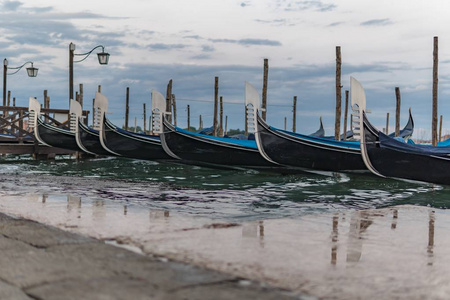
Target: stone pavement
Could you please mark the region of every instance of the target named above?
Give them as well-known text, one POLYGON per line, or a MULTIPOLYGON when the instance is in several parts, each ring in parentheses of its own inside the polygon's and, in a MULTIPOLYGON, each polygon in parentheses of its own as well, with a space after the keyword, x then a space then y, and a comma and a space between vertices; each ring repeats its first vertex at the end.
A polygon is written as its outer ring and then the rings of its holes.
POLYGON ((40 299, 78 299, 99 299, 103 300, 112 299, 239 299, 300 299, 301 297, 284 290, 273 288, 263 284, 229 275, 155 257, 149 257, 93 239, 28 220, 14 218, 0 212, 0 300, 40 299))

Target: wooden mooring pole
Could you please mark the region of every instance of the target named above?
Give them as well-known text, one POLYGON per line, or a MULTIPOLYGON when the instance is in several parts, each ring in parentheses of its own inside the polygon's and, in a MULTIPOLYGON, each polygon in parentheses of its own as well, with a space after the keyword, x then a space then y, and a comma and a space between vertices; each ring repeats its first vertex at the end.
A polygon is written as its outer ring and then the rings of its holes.
POLYGON ((214 106, 213 125, 213 136, 217 136, 218 130, 218 122, 217 118, 218 112, 218 93, 219 85, 218 87, 219 82, 219 78, 215 76, 214 98, 214 106))
POLYGON ((189 132, 191 128, 190 123, 190 105, 187 105, 187 129, 189 132))
POLYGON ((347 136, 348 111, 349 99, 349 92, 347 89, 345 92, 345 105, 344 116, 343 133, 343 140, 346 140, 347 136))
POLYGON ((341 87, 342 89, 341 82, 341 50, 340 46, 336 46, 336 106, 335 127, 335 140, 340 140, 340 128, 341 108, 341 87))
POLYGON ((219 118, 219 136, 222 137, 223 137, 224 133, 223 126, 223 98, 224 97, 220 96, 220 101, 219 118))
POLYGON ((224 134, 227 135, 227 130, 228 116, 225 116, 225 125, 224 134))
POLYGON ((79 84, 79 102, 81 106, 82 108, 83 106, 83 98, 84 94, 83 89, 83 84, 79 84))
POLYGON ((43 93, 44 101, 44 108, 48 108, 47 103, 47 97, 48 91, 46 90, 45 89, 43 93))
POLYGON ((173 121, 175 126, 177 126, 177 117, 176 102, 176 98, 175 94, 172 94, 172 107, 173 121))
POLYGON ((268 76, 268 68, 269 70, 268 62, 268 58, 264 59, 263 81, 262 100, 262 108, 261 106, 262 113, 261 117, 262 115, 263 120, 266 120, 267 108, 267 96, 268 76))
POLYGON ((399 87, 395 87, 396 99, 396 107, 395 126, 395 137, 398 137, 400 132, 400 117, 401 99, 400 91, 399 87))
POLYGON ((432 93, 433 97, 432 110, 432 145, 435 146, 437 145, 437 121, 438 99, 438 37, 436 36, 434 37, 433 60, 433 89, 432 93))
POLYGON ((146 103, 143 103, 143 128, 144 126, 143 130, 144 134, 147 134, 147 126, 146 111, 146 103))
POLYGON ((389 132, 389 113, 388 111, 386 119, 386 123, 385 134, 387 134, 388 136, 389 132))
POLYGON ((297 102, 297 96, 294 96, 293 99, 293 129, 292 129, 295 134, 296 131, 296 118, 297 102))
POLYGON ((125 117, 125 126, 124 124, 125 130, 128 130, 129 113, 129 87, 127 87, 126 90, 126 100, 125 117))
POLYGON ((172 117, 171 112, 172 104, 171 100, 172 92, 172 79, 170 79, 168 85, 167 84, 166 97, 166 113, 169 113, 166 115, 166 119, 170 122, 172 122, 172 117))
POLYGON ((442 127, 443 117, 444 116, 440 115, 440 119, 439 130, 438 142, 441 142, 442 134, 442 127))

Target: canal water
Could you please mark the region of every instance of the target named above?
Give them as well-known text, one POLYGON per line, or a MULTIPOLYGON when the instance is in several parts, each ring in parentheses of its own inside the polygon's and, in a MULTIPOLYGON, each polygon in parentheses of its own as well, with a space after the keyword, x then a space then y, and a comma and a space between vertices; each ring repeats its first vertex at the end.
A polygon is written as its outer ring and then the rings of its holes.
POLYGON ((35 161, 25 157, 12 157, 1 160, 0 177, 3 194, 30 193, 48 195, 73 195, 83 198, 100 199, 116 204, 145 209, 168 210, 181 214, 225 220, 232 222, 290 217, 295 218, 314 213, 332 213, 350 209, 355 210, 386 207, 407 204, 443 208, 450 207, 450 188, 445 186, 380 178, 367 174, 328 173, 322 174, 303 173, 286 175, 252 170, 223 170, 179 164, 115 158, 86 159, 78 161, 68 158, 46 161, 35 161))

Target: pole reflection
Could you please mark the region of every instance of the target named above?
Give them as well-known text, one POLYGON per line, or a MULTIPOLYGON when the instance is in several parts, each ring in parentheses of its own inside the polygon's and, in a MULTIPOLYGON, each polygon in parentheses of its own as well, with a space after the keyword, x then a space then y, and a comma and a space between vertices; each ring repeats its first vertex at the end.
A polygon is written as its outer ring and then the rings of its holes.
POLYGON ((398 214, 398 210, 396 209, 394 209, 393 212, 393 216, 391 225, 391 229, 394 230, 396 229, 397 225, 398 214))
POLYGON ((428 244, 427 251, 428 257, 428 261, 427 265, 432 266, 434 262, 434 247, 435 219, 435 214, 434 210, 429 212, 428 233, 428 244))
POLYGON ((338 231, 339 215, 337 214, 336 213, 333 217, 332 227, 331 242, 332 240, 331 255, 331 263, 332 265, 336 265, 337 259, 337 249, 338 235, 338 231))

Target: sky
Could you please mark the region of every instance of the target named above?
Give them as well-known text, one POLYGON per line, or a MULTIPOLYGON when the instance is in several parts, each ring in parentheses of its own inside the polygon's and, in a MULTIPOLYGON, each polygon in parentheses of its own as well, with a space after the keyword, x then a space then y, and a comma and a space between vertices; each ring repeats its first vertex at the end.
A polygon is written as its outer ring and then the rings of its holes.
POLYGON ((288 130, 292 128, 292 97, 297 96, 297 132, 309 134, 317 130, 322 115, 327 136, 334 134, 336 96, 335 87, 336 65, 336 47, 340 46, 342 58, 342 102, 345 103, 345 90, 349 90, 350 75, 354 77, 365 87, 370 121, 380 129, 385 128, 387 112, 390 116, 390 131, 394 130, 395 102, 395 87, 399 87, 401 94, 401 127, 406 123, 410 106, 415 120, 415 138, 430 137, 432 101, 433 38, 437 35, 439 46, 439 101, 438 116, 443 115, 443 134, 450 134, 450 20, 450 2, 442 0, 419 1, 415 0, 339 0, 335 1, 319 0, 300 1, 280 0, 177 0, 128 0, 124 2, 80 0, 71 2, 52 0, 0 1, 0 54, 9 61, 9 67, 15 67, 32 60, 39 71, 37 78, 29 78, 24 70, 7 77, 7 88, 16 99, 16 106, 28 106, 28 98, 33 95, 43 104, 43 91, 48 90, 51 108, 69 108, 69 43, 76 44, 75 54, 85 53, 101 44, 110 55, 110 63, 105 66, 98 64, 95 52, 84 61, 74 65, 75 91, 82 82, 84 93, 84 109, 90 110, 98 85, 102 85, 102 92, 109 100, 109 117, 118 127, 124 124, 126 88, 130 88, 130 126, 143 126, 143 103, 146 103, 148 118, 151 104, 151 92, 153 88, 165 95, 168 81, 173 79, 173 89, 177 102, 178 126, 187 127, 187 105, 190 105, 191 124, 197 128, 200 114, 205 127, 212 125, 215 76, 219 78, 219 94, 224 100, 224 115, 228 116, 228 128, 244 128, 244 87, 246 80, 262 92, 264 58, 269 60, 267 122, 273 126, 283 128, 286 117, 288 130))

